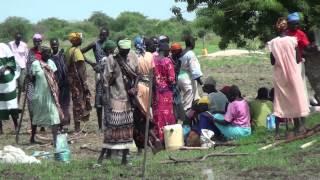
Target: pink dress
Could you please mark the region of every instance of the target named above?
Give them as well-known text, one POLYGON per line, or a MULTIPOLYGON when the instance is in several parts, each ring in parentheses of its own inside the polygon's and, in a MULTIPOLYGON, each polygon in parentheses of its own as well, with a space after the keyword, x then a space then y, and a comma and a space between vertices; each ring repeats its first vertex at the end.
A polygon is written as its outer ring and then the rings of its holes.
POLYGON ((155 82, 154 86, 153 107, 154 122, 155 126, 154 128, 156 136, 163 142, 164 136, 163 130, 164 126, 169 125, 177 123, 176 122, 173 109, 173 92, 171 87, 175 82, 175 75, 174 66, 171 60, 166 57, 162 58, 157 55, 154 60, 154 82, 155 82))
POLYGON ((309 114, 308 99, 305 92, 304 85, 301 74, 301 70, 298 65, 296 61, 296 55, 297 39, 294 37, 284 36, 286 37, 279 37, 272 39, 269 43, 269 47, 275 59, 275 62, 273 76, 273 81, 275 94, 274 99, 274 115, 281 118, 291 118, 304 117, 309 114))

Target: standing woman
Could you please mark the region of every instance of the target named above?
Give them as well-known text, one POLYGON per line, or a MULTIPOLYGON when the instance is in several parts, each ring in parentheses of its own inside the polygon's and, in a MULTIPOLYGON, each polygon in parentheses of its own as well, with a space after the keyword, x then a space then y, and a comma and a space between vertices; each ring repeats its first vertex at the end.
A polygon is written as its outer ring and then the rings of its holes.
MULTIPOLYGON (((43 38, 41 34, 37 33, 33 35, 33 47, 29 50, 29 54, 28 54, 26 67, 27 75, 25 80, 26 82, 26 89, 27 101, 28 107, 31 107, 32 105, 31 103, 34 92, 34 82, 32 81, 31 80, 32 75, 31 66, 34 61, 42 61, 42 57, 41 48, 42 40, 43 38)), ((32 123, 33 115, 32 108, 28 108, 31 121, 31 126, 32 134, 35 134, 37 130, 37 126, 33 126, 32 123)), ((30 139, 31 144, 32 143, 35 143, 34 139, 30 139)), ((42 126, 40 130, 40 131, 44 131, 45 130, 42 126)))
POLYGON ((17 127, 17 120, 19 116, 17 96, 17 83, 16 81, 20 74, 18 69, 16 63, 14 56, 10 49, 6 44, 2 43, 0 43, 0 94, 1 92, 0 101, 0 134, 3 134, 2 121, 3 120, 8 120, 10 115, 11 115, 14 125, 15 130, 17 127))
POLYGON ((154 129, 157 136, 163 144, 164 140, 164 134, 163 130, 164 126, 169 125, 176 123, 176 120, 174 115, 173 106, 173 86, 175 83, 175 73, 174 66, 171 59, 168 57, 170 49, 168 43, 160 43, 159 48, 159 55, 154 58, 154 84, 153 108, 153 112, 155 128, 154 129))
MULTIPOLYGON (((308 99, 304 87, 304 83, 301 74, 301 69, 298 63, 300 62, 297 38, 288 36, 280 32, 282 30, 278 28, 279 33, 281 33, 280 36, 273 39, 268 43, 269 48, 271 52, 271 63, 274 67, 273 74, 274 96, 273 108, 274 114, 276 117, 276 125, 278 126, 280 118, 294 118, 294 130, 296 134, 300 132, 300 126, 299 119, 302 117, 306 117, 309 113, 309 108, 308 99)), ((276 136, 279 136, 278 131, 276 127, 276 136)))
MULTIPOLYGON (((53 61, 50 59, 51 55, 51 50, 47 47, 43 47, 41 53, 42 51, 42 61, 34 61, 31 65, 31 76, 30 78, 33 83, 34 81, 34 93, 32 97, 31 103, 31 107, 33 114, 32 125, 36 128, 37 126, 46 127, 51 127, 53 136, 53 145, 55 146, 57 135, 58 130, 58 126, 60 123, 60 118, 63 118, 63 114, 59 102, 59 91, 57 83, 55 77, 54 73, 57 69, 53 61)), ((31 137, 31 142, 35 142, 35 136, 36 132, 33 130, 31 137)))
POLYGON ((82 34, 77 32, 69 33, 69 40, 73 46, 66 51, 66 58, 68 73, 68 79, 70 86, 72 96, 73 106, 73 114, 75 130, 76 132, 80 132, 80 121, 88 121, 90 116, 90 112, 92 108, 90 101, 91 95, 87 83, 87 75, 86 71, 85 58, 81 51, 79 47, 81 46, 82 42, 82 34))
POLYGON ((50 45, 53 53, 51 58, 55 64, 57 68, 57 70, 55 73, 59 89, 59 101, 64 114, 64 118, 62 119, 61 120, 61 128, 66 125, 70 125, 70 114, 69 110, 70 102, 70 89, 68 79, 67 68, 65 60, 64 51, 64 49, 59 49, 59 41, 57 38, 54 38, 50 39, 50 45))
POLYGON ((111 154, 111 150, 122 150, 123 154, 122 159, 122 163, 123 165, 127 164, 127 156, 129 152, 129 149, 132 144, 133 140, 133 106, 131 102, 131 97, 136 94, 136 90, 134 86, 135 83, 138 61, 135 53, 130 51, 131 47, 131 40, 123 39, 118 42, 119 53, 114 56, 109 56, 105 66, 104 73, 104 89, 109 89, 109 106, 106 110, 104 124, 105 127, 103 147, 99 158, 97 163, 101 164, 105 153, 108 149, 108 156, 112 155, 111 154))

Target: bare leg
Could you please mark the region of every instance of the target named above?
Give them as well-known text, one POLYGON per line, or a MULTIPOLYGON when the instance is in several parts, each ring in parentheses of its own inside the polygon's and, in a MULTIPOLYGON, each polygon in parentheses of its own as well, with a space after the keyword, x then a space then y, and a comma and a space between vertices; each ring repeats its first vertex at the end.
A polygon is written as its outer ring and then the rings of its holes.
POLYGON ((102 107, 97 107, 96 110, 97 111, 98 125, 100 132, 102 129, 102 107))
POLYGON ((122 153, 122 159, 121 164, 123 165, 127 165, 128 161, 127 160, 127 156, 129 152, 129 149, 126 149, 122 150, 123 155, 122 153))
POLYGON ((15 115, 11 115, 13 121, 15 132, 17 130, 18 124, 18 118, 19 118, 18 114, 13 114, 15 115))
POLYGON ((3 129, 2 120, 0 120, 0 135, 4 134, 3 133, 3 129))
POLYGON ((52 129, 53 143, 53 147, 56 147, 57 137, 58 133, 59 125, 52 125, 52 129))
POLYGON ((275 132, 275 139, 280 139, 279 128, 279 126, 280 122, 279 117, 275 117, 275 125, 276 123, 275 132))
POLYGON ((305 123, 305 117, 301 117, 300 119, 300 123, 299 132, 301 133, 305 133, 306 132, 305 123))
POLYGON ((31 130, 31 134, 30 143, 34 144, 35 142, 36 144, 35 137, 37 129, 37 126, 36 125, 32 125, 31 130))
POLYGON ((107 149, 107 152, 106 159, 111 159, 112 151, 111 149, 107 149))
POLYGON ((81 131, 80 126, 80 121, 76 120, 75 120, 74 124, 75 130, 75 132, 80 132, 81 131))
POLYGON ((100 155, 98 159, 98 163, 97 161, 98 164, 102 164, 103 159, 105 152, 106 154, 107 149, 106 148, 102 148, 100 155))
POLYGON ((300 118, 294 118, 294 131, 295 135, 298 135, 299 134, 300 124, 300 118))

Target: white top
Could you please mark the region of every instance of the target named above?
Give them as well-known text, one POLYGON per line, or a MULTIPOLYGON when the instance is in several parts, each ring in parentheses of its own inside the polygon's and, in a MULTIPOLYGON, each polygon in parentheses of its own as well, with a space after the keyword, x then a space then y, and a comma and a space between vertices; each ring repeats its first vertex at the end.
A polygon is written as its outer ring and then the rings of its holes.
POLYGON ((21 40, 19 46, 16 45, 15 41, 11 41, 10 43, 9 41, 9 46, 12 51, 12 52, 19 67, 23 69, 26 67, 27 58, 28 54, 28 50, 29 51, 26 43, 22 41, 21 40))

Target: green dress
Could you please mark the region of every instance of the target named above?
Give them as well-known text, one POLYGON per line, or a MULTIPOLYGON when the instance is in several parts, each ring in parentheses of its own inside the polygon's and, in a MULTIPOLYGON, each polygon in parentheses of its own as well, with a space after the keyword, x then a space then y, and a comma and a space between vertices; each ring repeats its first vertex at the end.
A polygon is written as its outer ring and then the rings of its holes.
MULTIPOLYGON (((52 96, 50 88, 45 76, 44 72, 38 60, 37 60, 32 63, 31 68, 32 74, 35 78, 35 86, 34 93, 32 99, 32 107, 33 116, 32 123, 33 125, 44 126, 49 126, 57 124, 60 124, 60 120, 58 110, 55 104, 53 96, 52 96)), ((55 72, 57 69, 53 61, 49 59, 47 63, 50 68, 55 72)))

